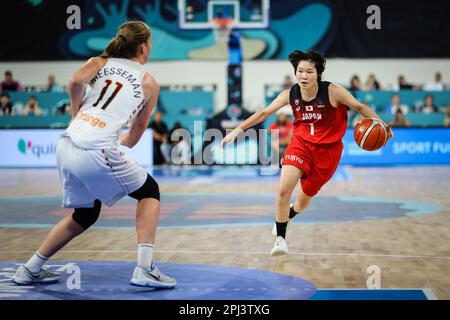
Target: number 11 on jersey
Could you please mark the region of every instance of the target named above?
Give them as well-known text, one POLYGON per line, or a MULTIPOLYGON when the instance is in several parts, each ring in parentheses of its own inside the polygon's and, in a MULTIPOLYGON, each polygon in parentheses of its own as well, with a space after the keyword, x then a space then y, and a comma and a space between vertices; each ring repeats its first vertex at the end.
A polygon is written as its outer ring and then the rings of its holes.
MULTIPOLYGON (((105 110, 108 105, 110 104, 113 99, 117 94, 122 87, 123 86, 122 83, 118 82, 116 82, 116 87, 112 94, 106 101, 101 108, 103 110, 105 110)), ((98 99, 93 105, 95 108, 98 104, 103 98, 108 88, 112 82, 111 80, 105 80, 106 84, 103 88, 100 95, 98 99)))

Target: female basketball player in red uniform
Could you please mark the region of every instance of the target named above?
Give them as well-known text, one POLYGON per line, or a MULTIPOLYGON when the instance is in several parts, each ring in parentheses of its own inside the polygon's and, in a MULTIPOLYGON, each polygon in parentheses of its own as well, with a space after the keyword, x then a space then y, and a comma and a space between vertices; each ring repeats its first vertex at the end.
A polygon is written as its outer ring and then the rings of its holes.
POLYGON ((388 132, 388 138, 392 137, 391 124, 386 126, 379 116, 367 106, 359 102, 345 88, 320 79, 325 67, 326 60, 318 53, 311 50, 304 52, 296 50, 289 55, 289 60, 294 68, 297 83, 289 89, 282 91, 276 99, 266 108, 258 111, 237 127, 222 140, 221 146, 233 142, 242 131, 264 121, 278 110, 288 104, 292 107, 294 115, 294 134, 282 160, 282 166, 280 182, 275 206, 276 216, 275 222, 276 240, 270 255, 276 256, 289 253, 286 239, 286 230, 289 220, 309 206, 312 199, 333 175, 338 166, 343 148, 342 138, 346 132, 347 124, 347 117, 346 106, 353 108, 364 117, 377 118, 385 125, 388 132), (294 204, 290 204, 291 194, 300 179, 301 189, 294 204))
POLYGON ((57 282, 61 276, 42 267, 46 261, 74 238, 82 233, 95 223, 100 214, 102 203, 111 206, 126 195, 138 200, 136 212, 136 227, 138 242, 138 261, 129 284, 138 286, 162 288, 175 288, 176 280, 161 273, 152 261, 153 249, 160 208, 160 194, 157 182, 148 174, 146 170, 117 148, 119 143, 130 148, 137 144, 147 127, 151 114, 159 95, 159 86, 155 79, 142 68, 148 60, 152 45, 151 29, 144 23, 139 21, 129 21, 121 26, 101 57, 93 57, 73 75, 69 84, 70 103, 73 117, 69 126, 58 142, 56 153, 59 175, 63 188, 63 208, 75 208, 72 214, 68 215, 55 225, 34 255, 23 265, 19 267, 13 279, 18 284, 44 283, 57 282), (129 133, 119 135, 120 130, 130 123, 129 133), (91 90, 83 96, 85 86, 90 85, 91 90))

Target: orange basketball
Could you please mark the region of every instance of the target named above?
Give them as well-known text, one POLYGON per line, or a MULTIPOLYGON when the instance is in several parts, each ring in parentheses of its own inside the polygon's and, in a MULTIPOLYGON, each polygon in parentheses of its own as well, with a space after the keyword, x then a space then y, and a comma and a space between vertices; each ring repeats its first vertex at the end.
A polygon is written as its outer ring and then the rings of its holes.
POLYGON ((356 126, 354 130, 354 138, 357 145, 363 149, 369 151, 374 151, 379 149, 385 145, 387 141, 387 131, 385 127, 378 119, 372 118, 365 118, 359 122, 356 126))

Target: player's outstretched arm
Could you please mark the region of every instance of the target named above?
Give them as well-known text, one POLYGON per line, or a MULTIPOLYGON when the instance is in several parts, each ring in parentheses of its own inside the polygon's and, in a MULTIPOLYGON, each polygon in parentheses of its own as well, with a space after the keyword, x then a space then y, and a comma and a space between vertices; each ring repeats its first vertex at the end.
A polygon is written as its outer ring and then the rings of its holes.
POLYGON ((120 136, 120 144, 124 145, 131 148, 137 144, 147 127, 149 123, 150 117, 157 102, 159 95, 160 91, 160 87, 156 80, 147 73, 146 74, 142 82, 145 97, 147 100, 146 106, 142 109, 132 123, 129 132, 120 136))
POLYGON ((375 118, 379 120, 386 128, 388 133, 388 138, 393 138, 393 133, 391 128, 393 123, 385 124, 379 115, 368 106, 360 102, 349 92, 344 88, 335 84, 330 84, 329 95, 330 93, 330 100, 336 102, 336 105, 345 105, 353 109, 359 113, 364 117, 369 118, 375 118))
POLYGON ((104 65, 106 63, 107 59, 99 57, 93 57, 88 60, 82 67, 75 72, 69 80, 69 84, 68 89, 70 100, 70 105, 73 119, 75 117, 79 110, 85 85, 89 83, 95 76, 104 65))
POLYGON ((225 137, 222 141, 220 146, 222 147, 226 144, 233 142, 240 133, 247 129, 260 123, 264 121, 278 110, 290 103, 289 102, 289 90, 287 89, 281 92, 273 101, 269 106, 256 112, 237 127, 225 137))

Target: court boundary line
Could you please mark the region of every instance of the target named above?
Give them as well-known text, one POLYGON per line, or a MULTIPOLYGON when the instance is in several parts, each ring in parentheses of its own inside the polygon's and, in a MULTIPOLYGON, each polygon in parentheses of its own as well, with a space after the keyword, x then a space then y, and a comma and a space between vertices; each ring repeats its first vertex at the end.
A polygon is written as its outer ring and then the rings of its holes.
MULTIPOLYGON (((290 252, 287 256, 292 255, 299 256, 297 255, 314 256, 343 256, 370 257, 412 259, 427 259, 450 260, 450 256, 413 255, 389 254, 363 253, 342 253, 320 252, 290 252)), ((241 254, 264 255, 268 255, 270 252, 262 251, 212 251, 190 250, 154 250, 155 253, 187 253, 210 254, 241 254)), ((58 253, 136 253, 136 250, 63 250, 58 253)), ((0 254, 17 253, 32 253, 36 250, 10 251, 6 251, 2 250, 0 254)))

